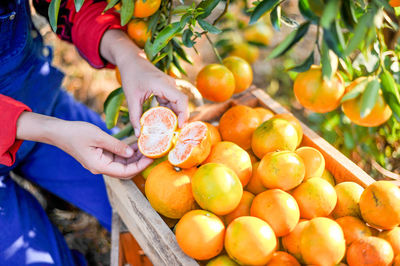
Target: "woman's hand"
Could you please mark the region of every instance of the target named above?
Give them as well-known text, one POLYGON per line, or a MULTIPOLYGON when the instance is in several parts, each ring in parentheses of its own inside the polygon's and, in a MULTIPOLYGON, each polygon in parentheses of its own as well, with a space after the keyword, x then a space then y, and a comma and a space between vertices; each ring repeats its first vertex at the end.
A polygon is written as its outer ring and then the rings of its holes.
POLYGON ((20 139, 42 142, 56 146, 71 155, 87 169, 95 174, 106 174, 110 176, 121 178, 130 178, 144 170, 153 160, 143 156, 137 148, 137 145, 129 146, 123 142, 109 135, 96 126, 86 122, 68 121, 28 112, 24 112, 19 118, 17 122, 17 138, 20 139))
POLYGON ((103 36, 100 47, 100 51, 103 57, 112 63, 117 65, 120 71, 124 91, 127 101, 130 114, 130 119, 135 131, 135 135, 139 137, 140 131, 140 118, 142 114, 142 106, 145 100, 149 98, 151 94, 155 95, 158 101, 161 105, 166 106, 173 110, 178 116, 179 127, 183 126, 189 116, 188 105, 188 100, 187 96, 178 90, 174 79, 159 70, 145 58, 143 51, 138 48, 129 38, 125 33, 119 30, 108 30, 103 36))

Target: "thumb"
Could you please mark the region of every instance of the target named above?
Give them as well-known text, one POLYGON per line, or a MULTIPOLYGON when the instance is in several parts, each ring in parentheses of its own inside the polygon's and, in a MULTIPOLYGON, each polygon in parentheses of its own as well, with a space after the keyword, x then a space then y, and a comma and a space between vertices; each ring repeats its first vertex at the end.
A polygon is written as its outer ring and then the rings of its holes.
POLYGON ((134 153, 134 150, 128 145, 127 144, 104 132, 103 131, 100 137, 100 141, 99 145, 104 149, 115 154, 120 156, 126 158, 132 157, 134 153))
POLYGON ((142 113, 142 105, 139 99, 137 98, 135 98, 129 109, 130 111, 131 122, 133 126, 136 138, 137 137, 139 137, 140 133, 140 128, 141 128, 140 124, 140 120, 142 113))

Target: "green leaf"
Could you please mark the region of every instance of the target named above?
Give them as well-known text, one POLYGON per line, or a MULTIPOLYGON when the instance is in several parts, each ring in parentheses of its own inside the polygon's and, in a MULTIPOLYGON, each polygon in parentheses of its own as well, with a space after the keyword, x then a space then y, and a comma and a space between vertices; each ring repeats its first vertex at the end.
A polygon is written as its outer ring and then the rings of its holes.
POLYGON ((200 19, 197 21, 200 26, 203 30, 207 31, 213 34, 218 34, 222 32, 222 31, 213 25, 204 20, 200 19))
POLYGON ((209 16, 211 13, 221 0, 203 0, 198 4, 197 8, 202 8, 204 11, 204 13, 198 16, 198 18, 203 19, 209 16))
POLYGON ((149 43, 148 45, 145 45, 145 50, 146 54, 151 61, 159 51, 161 51, 173 37, 181 31, 181 29, 180 22, 175 22, 171 24, 170 24, 164 28, 161 32, 159 32, 155 39, 153 43, 149 43))
POLYGON ((124 94, 123 93, 122 88, 119 88, 110 93, 110 94, 107 98, 104 104, 105 120, 107 128, 109 129, 113 128, 116 124, 118 119, 119 111, 120 108, 122 103, 125 98, 124 94))
POLYGON ((186 24, 192 19, 192 15, 190 13, 186 13, 188 14, 185 14, 181 17, 180 24, 182 28, 185 27, 186 24))
POLYGON ((153 61, 152 59, 152 64, 156 65, 154 64, 156 64, 166 56, 169 54, 167 53, 161 53, 161 54, 157 56, 153 61))
POLYGON ((335 52, 335 54, 342 58, 343 58, 343 50, 342 46, 339 41, 336 32, 336 28, 327 29, 323 28, 323 38, 324 42, 328 45, 329 49, 330 49, 335 52))
POLYGON ((250 21, 249 24, 253 24, 263 15, 267 12, 273 9, 280 1, 278 0, 262 0, 255 8, 250 17, 250 21))
POLYGON ((131 123, 130 123, 125 126, 125 127, 115 134, 111 135, 114 137, 118 139, 121 139, 132 134, 133 132, 133 127, 131 123))
POLYGON ((156 32, 156 30, 159 20, 161 12, 159 9, 155 14, 152 15, 148 21, 148 32, 156 32))
POLYGON ((297 66, 293 67, 287 70, 290 71, 299 72, 303 72, 309 69, 314 62, 314 52, 312 52, 306 59, 303 63, 297 66))
POLYGON ((325 42, 323 42, 322 46, 321 57, 321 61, 323 77, 324 79, 331 80, 332 76, 336 73, 338 65, 338 59, 336 55, 331 51, 325 42))
POLYGON ((110 9, 116 5, 120 0, 110 0, 110 1, 107 5, 104 10, 104 12, 110 9))
POLYGON ((186 29, 187 30, 184 30, 182 37, 182 41, 183 43, 186 47, 190 48, 194 46, 195 42, 191 39, 193 35, 193 33, 190 29, 186 29))
POLYGON ((363 118, 369 115, 375 105, 378 98, 379 93, 380 85, 379 81, 376 79, 372 79, 374 80, 369 81, 361 98, 361 107, 360 112, 361 118, 363 118))
POLYGON ((309 21, 300 25, 297 29, 293 31, 276 47, 273 50, 268 57, 270 59, 275 58, 285 53, 296 43, 303 37, 304 37, 308 30, 310 25, 309 21))
POLYGON ((354 149, 355 145, 355 140, 354 142, 353 134, 350 132, 346 130, 345 132, 344 130, 344 143, 347 149, 351 150, 354 149))
POLYGON ((283 23, 289 27, 295 28, 299 27, 299 23, 295 20, 290 18, 291 17, 285 16, 287 15, 283 12, 282 11, 281 18, 282 23, 283 23))
POLYGON ((281 25, 281 8, 278 4, 271 12, 270 16, 270 20, 272 25, 275 29, 275 30, 280 31, 281 25))
POLYGON ((134 11, 134 1, 132 0, 120 0, 122 1, 121 12, 121 25, 123 26, 127 24, 131 19, 133 15, 134 11))
POLYGON ((369 80, 365 79, 358 84, 350 91, 343 96, 341 100, 341 104, 342 103, 349 100, 357 98, 365 89, 368 81, 369 80))
POLYGON ((85 0, 74 0, 75 8, 78 13, 84 3, 85 0))
POLYGON ((374 15, 372 12, 368 12, 363 15, 360 19, 357 25, 354 30, 354 34, 353 36, 348 43, 344 53, 347 56, 351 54, 356 48, 358 48, 361 43, 364 39, 367 34, 368 29, 373 26, 374 20, 373 22, 374 15))
POLYGON ((391 13, 394 13, 394 9, 393 8, 389 3, 389 1, 383 0, 374 0, 374 1, 378 6, 382 6, 388 11, 391 13))
POLYGON ((180 66, 179 60, 175 55, 173 58, 173 65, 175 65, 180 72, 184 75, 187 76, 187 73, 186 72, 181 65, 180 66))
POLYGON ((348 28, 352 30, 357 23, 358 22, 356 17, 354 3, 353 1, 342 1, 341 12, 341 16, 342 20, 348 28))
POLYGON ((188 57, 184 49, 182 49, 181 44, 175 39, 177 38, 174 38, 171 40, 174 50, 180 58, 187 62, 187 63, 192 64, 192 62, 188 57))
POLYGON ((315 25, 317 21, 318 23, 319 17, 315 14, 314 14, 310 7, 308 0, 299 0, 298 4, 300 12, 305 19, 312 21, 315 25))
POLYGON ((320 22, 321 26, 325 28, 329 28, 339 12, 340 5, 340 1, 338 0, 329 0, 324 9, 320 22))
POLYGON ((381 83, 381 87, 383 94, 385 100, 391 109, 398 122, 400 122, 400 95, 399 90, 390 72, 384 69, 381 73, 380 76, 381 83))
POLYGON ((59 11, 61 0, 52 0, 50 3, 48 11, 49 21, 50 24, 53 31, 54 32, 56 32, 57 28, 57 24, 59 11))

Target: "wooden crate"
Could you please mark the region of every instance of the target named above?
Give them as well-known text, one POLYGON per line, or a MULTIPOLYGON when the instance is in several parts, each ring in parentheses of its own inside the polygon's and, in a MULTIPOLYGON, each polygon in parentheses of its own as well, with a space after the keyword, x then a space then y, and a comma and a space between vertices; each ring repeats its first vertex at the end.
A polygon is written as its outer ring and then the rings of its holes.
MULTIPOLYGON (((187 266, 194 265, 199 265, 196 261, 184 254, 177 244, 175 236, 158 214, 151 206, 147 200, 132 181, 128 180, 122 180, 104 176, 109 194, 111 203, 113 207, 146 254, 150 259, 154 265, 183 265, 187 266)), ((302 145, 314 147, 322 153, 326 161, 326 167, 334 176, 338 183, 345 181, 353 181, 365 187, 375 181, 367 174, 355 164, 309 128, 305 124, 301 123, 304 135, 302 145)), ((217 121, 224 112, 233 105, 242 104, 250 106, 262 106, 267 108, 277 114, 288 113, 288 111, 263 91, 259 89, 250 89, 250 90, 236 98, 226 102, 202 106, 192 113, 191 120, 199 120, 211 122, 217 121)))

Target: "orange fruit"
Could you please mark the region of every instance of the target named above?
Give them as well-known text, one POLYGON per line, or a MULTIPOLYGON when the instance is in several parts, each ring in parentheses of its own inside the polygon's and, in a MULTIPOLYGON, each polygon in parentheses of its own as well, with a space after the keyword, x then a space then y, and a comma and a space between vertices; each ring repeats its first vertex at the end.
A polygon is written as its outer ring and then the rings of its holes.
POLYGON ((218 102, 222 102, 227 100, 233 95, 235 88, 235 78, 233 74, 226 66, 218 64, 209 64, 202 69, 197 75, 196 80, 197 88, 203 97, 208 100, 218 102))
POLYGON ((122 84, 122 82, 120 72, 118 68, 119 67, 115 67, 115 76, 117 81, 121 86, 122 84))
POLYGON ((326 181, 320 178, 310 178, 297 187, 292 193, 298 204, 300 209, 300 214, 302 218, 311 219, 316 217, 320 217, 327 216, 332 212, 335 207, 337 201, 337 197, 335 189, 326 181))
POLYGON ((145 188, 145 193, 147 198, 154 209, 166 217, 175 219, 180 218, 187 212, 195 208, 195 204, 192 192, 191 178, 197 170, 196 168, 186 169, 180 169, 178 171, 167 161, 165 161, 156 166, 151 172, 146 181, 145 188))
POLYGON ((246 186, 250 179, 252 174, 252 166, 250 158, 247 152, 234 143, 227 141, 222 141, 213 146, 209 155, 204 163, 220 163, 228 167, 234 171, 241 182, 242 186, 246 186))
POLYGON ((134 5, 134 12, 133 16, 137 18, 144 18, 148 17, 152 15, 159 9, 161 2, 161 0, 135 0, 134 5))
POLYGON ((340 217, 347 216, 361 217, 360 209, 359 207, 359 203, 361 195, 364 190, 364 188, 354 182, 342 182, 335 186, 336 193, 338 198, 336 206, 332 213, 333 217, 336 219, 340 217))
POLYGON ((324 80, 321 67, 314 65, 308 70, 297 75, 296 79, 294 81, 294 93, 300 104, 306 108, 318 113, 324 113, 332 111, 340 105, 340 101, 345 91, 344 82, 340 74, 336 73, 330 81, 324 80))
POLYGON ((390 243, 393 249, 395 257, 396 256, 400 254, 400 227, 396 227, 391 230, 387 231, 382 231, 379 235, 380 238, 384 239, 390 243))
POLYGON ((168 160, 168 156, 164 156, 160 158, 156 158, 146 169, 141 172, 142 177, 145 179, 147 179, 148 175, 149 175, 153 168, 162 162, 168 160))
POLYGON ((231 56, 236 56, 242 58, 248 62, 250 64, 251 64, 258 60, 260 55, 259 48, 257 47, 244 42, 240 43, 236 43, 234 44, 232 49, 229 54, 231 56))
POLYGON ((146 181, 141 174, 139 174, 135 176, 131 179, 142 193, 143 194, 145 194, 145 183, 146 181))
POLYGON ((250 216, 242 216, 231 222, 227 228, 225 238, 225 249, 231 258, 240 264, 249 265, 264 265, 270 260, 277 247, 277 240, 271 227, 264 221, 258 218, 250 216))
POLYGON ((251 193, 247 191, 243 191, 243 194, 238 206, 233 211, 226 215, 224 217, 225 224, 228 225, 235 219, 242 216, 250 216, 250 208, 252 203, 255 196, 251 193))
POLYGON ((201 208, 208 210, 218 215, 225 215, 233 211, 238 206, 243 194, 243 189, 239 179, 233 170, 222 164, 216 163, 209 163, 201 166, 196 172, 192 178, 192 187, 194 198, 201 208))
POLYGON ((309 221, 301 233, 300 246, 302 257, 307 264, 324 266, 327 265, 334 265, 339 263, 345 255, 346 246, 342 228, 334 221, 324 217, 318 217, 309 221))
POLYGON ((268 189, 262 184, 260 177, 257 173, 257 169, 260 163, 261 162, 254 162, 252 166, 253 172, 249 182, 246 187, 246 190, 256 195, 266 190, 268 189))
POLYGON ((299 208, 294 198, 289 194, 279 189, 271 189, 263 192, 257 195, 254 199, 252 203, 250 211, 251 215, 259 218, 267 222, 272 228, 276 236, 278 237, 286 235, 293 231, 298 222, 299 222, 300 214, 299 208))
POLYGON ((301 157, 294 152, 290 151, 280 151, 276 152, 271 152, 266 154, 262 159, 257 169, 257 173, 263 185, 267 188, 278 188, 283 190, 288 191, 296 187, 303 181, 305 174, 305 166, 301 157))
POLYGON ((301 234, 303 230, 308 223, 310 221, 300 219, 299 223, 297 224, 292 232, 287 235, 282 237, 282 245, 284 250, 288 252, 292 255, 299 261, 303 263, 303 261, 300 249, 301 244, 300 240, 301 234))
POLYGON ((234 142, 242 148, 246 150, 251 147, 251 141, 252 135, 254 131, 260 123, 258 113, 250 107, 242 105, 236 105, 225 112, 222 116, 220 120, 219 129, 223 140, 228 141, 234 142))
POLYGON ((400 224, 400 189, 392 183, 388 181, 376 181, 367 187, 362 194, 360 200, 359 204, 362 216, 364 220, 370 225, 377 228, 382 229, 388 230, 392 229, 400 224))
POLYGON ((393 266, 400 266, 400 254, 396 256, 393 262, 393 266))
POLYGON ((297 133, 298 139, 298 145, 300 145, 302 141, 303 136, 303 132, 302 127, 299 121, 296 117, 289 113, 281 113, 283 114, 278 114, 273 117, 278 118, 284 119, 290 122, 295 128, 297 133))
POLYGON ((239 57, 235 56, 229 56, 223 60, 223 65, 227 67, 233 74, 235 79, 235 88, 234 93, 239 93, 249 88, 252 83, 253 79, 253 72, 251 67, 249 63, 245 60, 239 57))
POLYGON ((221 137, 219 132, 217 128, 211 124, 206 122, 202 122, 205 123, 207 125, 210 135, 211 146, 213 146, 219 142, 221 141, 221 137))
POLYGON ((239 264, 238 264, 228 256, 226 255, 220 255, 215 258, 214 258, 207 263, 206 266, 239 266, 239 264))
POLYGON ((147 157, 152 158, 159 158, 167 154, 172 147, 174 135, 174 133, 177 127, 177 118, 175 114, 169 109, 165 107, 159 107, 151 108, 143 114, 140 120, 141 129, 141 133, 138 140, 138 147, 142 154, 147 157))
POLYGON ((173 165, 182 168, 190 168, 198 165, 206 159, 209 154, 211 150, 211 145, 210 134, 208 128, 206 124, 200 121, 197 121, 186 124, 181 130, 178 135, 176 142, 175 147, 169 152, 168 157, 169 162, 173 165))
POLYGON ((259 125, 252 135, 251 144, 252 149, 256 156, 261 159, 266 153, 279 150, 288 150, 293 151, 297 148, 298 138, 297 133, 295 127, 291 123, 286 120, 278 118, 272 118, 262 123, 260 126, 259 125))
POLYGON ((243 33, 246 41, 250 42, 267 46, 270 42, 273 36, 273 32, 268 25, 267 25, 263 23, 259 22, 245 28, 243 33))
POLYGON ((389 3, 392 7, 399 7, 400 5, 400 0, 390 0, 389 3))
POLYGON ((203 210, 192 210, 184 215, 179 221, 176 226, 175 233, 178 244, 180 246, 184 253, 193 258, 200 260, 205 260, 210 259, 218 255, 222 251, 223 247, 225 231, 225 227, 222 221, 213 213, 203 210))
POLYGON ((252 108, 258 112, 260 120, 260 124, 268 120, 274 116, 274 113, 271 111, 265 108, 261 107, 252 108))
MULTIPOLYGON (((354 123, 361 126, 370 127, 375 127, 381 125, 387 121, 391 117, 392 113, 391 109, 386 103, 384 99, 381 91, 380 90, 376 102, 370 113, 366 117, 361 117, 361 101, 362 97, 361 93, 358 97, 343 102, 342 107, 343 111, 348 118, 354 123)), ((361 82, 367 78, 361 77, 352 82, 349 86, 346 87, 346 93, 352 90, 361 82)))
POLYGON ((362 221, 358 218, 351 216, 345 216, 336 220, 336 221, 341 227, 343 231, 347 247, 355 241, 363 237, 368 236, 372 236, 372 232, 370 228, 362 221))
POLYGON ((133 19, 128 23, 127 28, 127 33, 130 38, 141 48, 144 48, 146 41, 151 37, 151 33, 148 29, 148 22, 138 19, 133 19))
POLYGON ((335 179, 331 173, 326 169, 324 169, 324 171, 321 177, 321 178, 326 180, 327 181, 333 186, 337 185, 336 184, 335 179))
POLYGON ((389 243, 385 240, 376 237, 371 236, 367 237, 364 237, 352 243, 348 249, 346 258, 349 266, 379 265, 386 266, 392 265, 394 257, 393 250, 389 243))
POLYGON ((285 252, 279 251, 278 251, 274 253, 271 259, 267 264, 267 266, 300 266, 300 264, 295 257, 285 252))
POLYGON ((305 171, 306 171, 304 179, 306 180, 313 177, 321 177, 324 171, 325 167, 325 160, 322 154, 317 149, 310 147, 308 147, 304 146, 297 149, 296 152, 303 160, 305 167, 305 171))

